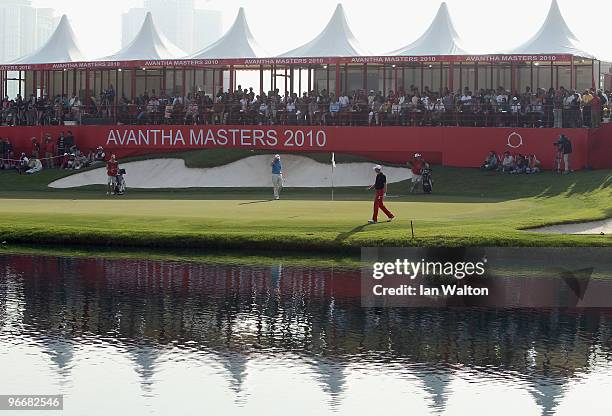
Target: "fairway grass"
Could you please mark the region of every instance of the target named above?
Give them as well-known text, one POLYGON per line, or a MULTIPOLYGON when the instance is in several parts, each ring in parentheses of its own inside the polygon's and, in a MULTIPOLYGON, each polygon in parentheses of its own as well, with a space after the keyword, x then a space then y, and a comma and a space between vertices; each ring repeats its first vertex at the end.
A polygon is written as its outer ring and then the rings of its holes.
POLYGON ((359 188, 335 189, 336 201, 330 201, 330 189, 286 189, 281 201, 270 201, 270 189, 207 189, 131 190, 123 197, 106 197, 101 186, 61 190, 48 189, 46 185, 65 173, 49 170, 35 176, 19 176, 11 172, 0 172, 0 187, 3 197, 0 201, 0 240, 9 243, 120 246, 175 248, 228 248, 232 249, 337 252, 357 252, 362 246, 611 246, 612 236, 559 235, 530 232, 530 228, 554 224, 605 219, 612 216, 612 171, 587 171, 563 176, 546 173, 538 175, 503 175, 495 173, 482 173, 473 169, 438 168, 434 171, 435 195, 407 195, 408 183, 390 184, 387 206, 398 216, 394 222, 367 225, 372 213, 372 192, 359 188))

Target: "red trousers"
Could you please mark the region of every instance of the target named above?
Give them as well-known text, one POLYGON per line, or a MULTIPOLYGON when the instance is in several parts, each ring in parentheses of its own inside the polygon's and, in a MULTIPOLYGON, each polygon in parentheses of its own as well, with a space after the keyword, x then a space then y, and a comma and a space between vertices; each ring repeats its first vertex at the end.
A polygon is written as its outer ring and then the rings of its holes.
POLYGON ((378 220, 378 210, 380 209, 386 214, 388 218, 393 218, 394 216, 384 205, 383 198, 384 200, 384 189, 377 189, 375 195, 373 211, 373 220, 376 221, 378 220))

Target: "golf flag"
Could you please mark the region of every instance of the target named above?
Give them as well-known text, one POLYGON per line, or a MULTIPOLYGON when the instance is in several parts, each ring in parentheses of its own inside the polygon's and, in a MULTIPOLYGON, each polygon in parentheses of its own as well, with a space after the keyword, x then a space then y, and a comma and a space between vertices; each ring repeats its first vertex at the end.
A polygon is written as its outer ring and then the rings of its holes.
POLYGON ((332 152, 331 163, 332 161, 332 167, 334 168, 336 167, 335 158, 335 154, 336 153, 332 152))

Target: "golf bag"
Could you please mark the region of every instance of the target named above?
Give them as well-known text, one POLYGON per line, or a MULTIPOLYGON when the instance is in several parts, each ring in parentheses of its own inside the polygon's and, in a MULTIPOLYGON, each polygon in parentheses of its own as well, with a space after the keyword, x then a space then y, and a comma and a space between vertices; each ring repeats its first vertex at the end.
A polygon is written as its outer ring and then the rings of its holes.
POLYGON ((126 189, 126 183, 124 177, 126 173, 125 169, 120 169, 116 177, 115 194, 118 195, 122 195, 125 193, 126 189))
POLYGON ((431 193, 433 188, 433 183, 431 175, 431 169, 427 168, 424 168, 422 172, 422 185, 423 191, 426 195, 427 194, 431 193))

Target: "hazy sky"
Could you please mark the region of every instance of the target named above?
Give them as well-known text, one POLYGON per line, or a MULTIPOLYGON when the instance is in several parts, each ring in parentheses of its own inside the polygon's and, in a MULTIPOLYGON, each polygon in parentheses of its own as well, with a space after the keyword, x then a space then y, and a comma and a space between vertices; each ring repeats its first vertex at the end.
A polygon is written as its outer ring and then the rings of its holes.
MULTIPOLYGON (((240 6, 244 6, 252 32, 261 44, 273 55, 286 51, 310 40, 320 32, 332 14, 338 1, 332 0, 198 0, 199 7, 220 10, 223 14, 223 24, 224 30, 230 26, 240 6)), ((476 52, 491 52, 516 46, 534 34, 546 16, 551 0, 446 0, 458 31, 468 48, 476 52)), ((393 50, 411 42, 425 30, 433 18, 441 2, 437 0, 387 0, 375 2, 367 2, 363 0, 343 0, 352 31, 365 47, 376 53, 393 50)), ((32 0, 35 7, 53 7, 57 14, 68 13, 84 53, 92 58, 107 55, 120 49, 121 37, 121 13, 132 7, 142 6, 144 0, 32 0)), ((604 0, 558 0, 562 12, 569 26, 589 51, 601 58, 612 59, 612 40, 609 19, 612 14, 612 2, 604 0)))

